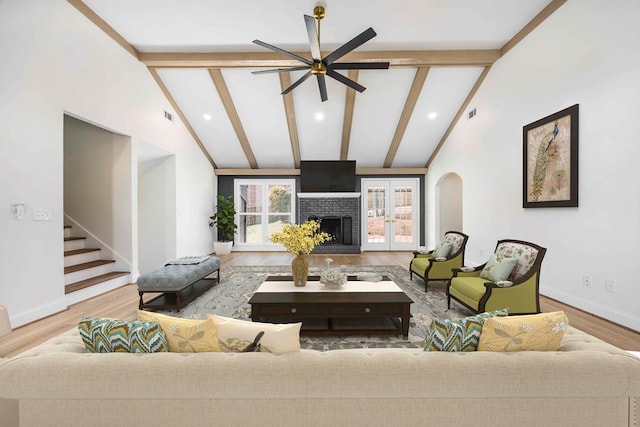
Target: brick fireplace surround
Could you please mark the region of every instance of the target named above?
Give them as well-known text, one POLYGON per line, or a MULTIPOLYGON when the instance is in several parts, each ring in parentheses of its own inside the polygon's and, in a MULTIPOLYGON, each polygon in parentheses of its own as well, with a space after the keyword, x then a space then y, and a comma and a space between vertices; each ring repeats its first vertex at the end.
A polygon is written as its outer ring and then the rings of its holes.
POLYGON ((337 237, 344 242, 326 242, 316 247, 312 253, 319 254, 339 254, 360 253, 360 193, 298 193, 298 223, 301 223, 311 218, 331 217, 333 219, 340 219, 342 235, 337 237), (348 227, 350 221, 352 227, 348 227))

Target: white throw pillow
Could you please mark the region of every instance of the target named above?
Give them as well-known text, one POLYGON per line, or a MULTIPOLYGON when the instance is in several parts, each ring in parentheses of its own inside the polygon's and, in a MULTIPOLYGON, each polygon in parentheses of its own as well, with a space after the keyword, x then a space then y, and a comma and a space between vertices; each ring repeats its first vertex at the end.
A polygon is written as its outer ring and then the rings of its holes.
POLYGON ((222 347, 223 351, 241 351, 254 341, 255 338, 260 331, 265 331, 260 341, 261 346, 259 350, 279 354, 300 351, 300 331, 302 323, 276 324, 246 321, 209 314, 208 317, 212 319, 217 328, 218 339, 222 347))

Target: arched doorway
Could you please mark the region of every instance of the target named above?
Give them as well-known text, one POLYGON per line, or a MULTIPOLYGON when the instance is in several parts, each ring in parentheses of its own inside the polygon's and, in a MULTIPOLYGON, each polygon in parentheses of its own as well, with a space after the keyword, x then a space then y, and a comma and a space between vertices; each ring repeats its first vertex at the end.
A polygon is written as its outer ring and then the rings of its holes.
POLYGON ((463 231, 462 197, 463 185, 462 179, 457 173, 447 173, 440 178, 436 185, 435 228, 437 235, 436 241, 440 240, 446 231, 452 230, 459 231, 463 231))

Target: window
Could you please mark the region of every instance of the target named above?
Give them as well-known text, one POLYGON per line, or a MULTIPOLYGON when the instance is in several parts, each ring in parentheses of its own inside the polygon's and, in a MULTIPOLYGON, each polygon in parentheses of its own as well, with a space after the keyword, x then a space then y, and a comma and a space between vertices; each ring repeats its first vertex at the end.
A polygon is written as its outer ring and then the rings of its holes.
POLYGON ((253 246, 263 248, 267 245, 272 245, 268 239, 271 234, 280 230, 283 224, 295 222, 295 180, 291 179, 283 180, 258 179, 250 180, 244 180, 236 179, 235 183, 234 198, 236 202, 236 209, 238 216, 238 225, 236 246, 248 249, 253 246))

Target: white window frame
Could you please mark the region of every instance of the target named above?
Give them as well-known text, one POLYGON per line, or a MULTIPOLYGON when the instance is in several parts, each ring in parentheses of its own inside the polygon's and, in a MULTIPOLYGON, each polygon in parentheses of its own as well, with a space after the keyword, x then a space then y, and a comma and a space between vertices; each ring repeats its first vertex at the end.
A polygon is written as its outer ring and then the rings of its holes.
MULTIPOLYGON (((296 179, 276 179, 262 178, 260 179, 234 179, 234 197, 236 212, 235 222, 240 226, 240 216, 242 216, 240 206, 241 206, 240 187, 243 185, 260 185, 264 188, 262 192, 263 198, 262 202, 263 210, 261 213, 263 229, 262 231, 263 239, 263 244, 237 242, 233 244, 237 250, 248 251, 285 251, 284 246, 273 244, 265 239, 268 231, 263 227, 268 224, 268 216, 280 214, 268 212, 268 187, 271 185, 291 185, 291 222, 296 223, 296 179)), ((253 216, 258 214, 249 214, 253 216)), ((290 214, 288 213, 279 213, 282 214, 290 214)))

